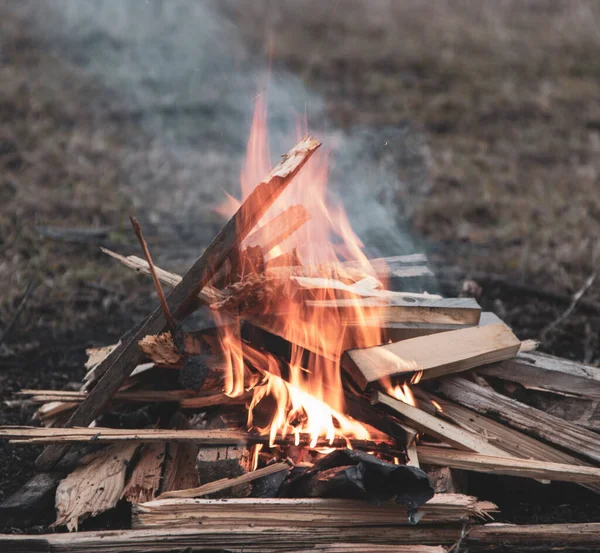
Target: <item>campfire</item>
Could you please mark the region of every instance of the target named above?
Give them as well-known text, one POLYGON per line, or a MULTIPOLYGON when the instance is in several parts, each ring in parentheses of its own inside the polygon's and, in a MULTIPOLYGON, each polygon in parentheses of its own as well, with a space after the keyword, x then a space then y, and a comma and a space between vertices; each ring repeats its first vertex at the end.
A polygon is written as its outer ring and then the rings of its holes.
MULTIPOLYGON (((115 345, 89 350, 88 371, 79 390, 24 390, 20 393, 40 405, 35 415, 41 426, 0 428, 0 437, 14 442, 47 445, 37 462, 42 479, 26 501, 41 501, 41 491, 50 491, 55 500, 56 526, 77 530, 81 522, 126 501, 132 505, 132 531, 49 535, 30 539, 51 551, 134 551, 195 547, 256 551, 382 551, 438 552, 446 545, 466 543, 473 548, 515 539, 518 543, 588 543, 592 531, 586 528, 517 527, 492 524, 496 505, 466 494, 460 476, 469 471, 525 477, 542 481, 570 481, 600 492, 600 442, 586 424, 566 421, 508 396, 508 382, 584 400, 600 397, 600 376, 534 351, 536 343, 520 341, 496 315, 482 312, 475 298, 446 298, 430 293, 433 275, 423 253, 369 260, 341 205, 327 196, 327 154, 315 138, 305 134, 272 170, 268 155, 265 106, 258 100, 241 179, 242 199, 229 198, 218 210, 230 220, 185 276, 155 266, 138 222, 133 220, 143 256, 104 251, 124 265, 153 278, 161 306, 115 345)), ((21 546, 7 536, 0 540, 8 549, 21 546)))

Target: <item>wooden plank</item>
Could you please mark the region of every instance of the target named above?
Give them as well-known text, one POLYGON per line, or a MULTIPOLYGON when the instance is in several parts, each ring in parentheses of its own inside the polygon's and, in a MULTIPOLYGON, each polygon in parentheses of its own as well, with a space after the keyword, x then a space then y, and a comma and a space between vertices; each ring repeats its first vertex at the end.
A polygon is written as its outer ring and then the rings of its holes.
POLYGON ((242 246, 246 248, 260 246, 265 254, 269 253, 271 250, 289 237, 297 230, 310 220, 310 215, 307 209, 302 205, 295 205, 288 208, 270 220, 261 227, 256 230, 245 239, 242 246))
POLYGON ((393 398, 386 394, 377 391, 372 394, 372 404, 383 407, 402 417, 418 430, 459 449, 467 451, 483 453, 491 455, 508 456, 506 452, 489 443, 478 435, 460 428, 429 414, 418 408, 393 398))
POLYGON ((477 549, 488 548, 496 550, 500 544, 512 551, 516 547, 537 546, 538 548, 544 546, 550 547, 554 550, 575 547, 593 550, 600 547, 600 522, 564 524, 542 524, 520 525, 493 523, 471 528, 466 539, 467 544, 477 549))
POLYGON ((417 450, 421 463, 479 472, 523 477, 535 479, 600 484, 600 468, 564 464, 502 456, 493 456, 470 452, 461 451, 440 447, 418 446, 417 450))
POLYGON ((600 400, 600 369, 579 364, 534 352, 529 353, 522 353, 513 359, 481 368, 477 371, 484 376, 490 376, 518 383, 529 389, 545 391, 563 395, 569 395, 583 399, 600 400))
MULTIPOLYGON (((449 526, 411 526, 361 527, 301 528, 295 527, 242 525, 237 524, 210 528, 197 524, 192 527, 143 529, 135 530, 90 531, 71 534, 58 533, 35 535, 0 535, 0 549, 5 553, 115 553, 135 553, 189 551, 219 551, 252 553, 281 552, 289 553, 291 543, 296 548, 312 548, 328 544, 361 544, 363 548, 378 544, 388 547, 403 545, 415 546, 425 544, 437 546, 441 544, 450 545, 457 542, 464 530, 461 524, 449 526)), ((387 549, 393 553, 395 549, 387 549)))
POLYGON ((418 299, 407 295, 402 297, 380 298, 373 297, 352 299, 313 300, 304 302, 307 306, 316 309, 337 309, 348 324, 356 324, 354 314, 357 304, 366 311, 366 316, 377 316, 381 322, 404 322, 427 323, 460 324, 478 325, 481 310, 475 299, 468 298, 418 299))
POLYGON ((453 377, 440 381, 439 386, 441 393, 451 399, 484 415, 489 414, 496 416, 511 426, 578 454, 600 462, 600 441, 597 434, 567 422, 559 418, 485 388, 459 377, 453 377))
POLYGON ((560 397, 554 394, 530 392, 527 397, 528 403, 537 408, 552 415, 574 424, 600 433, 600 401, 589 400, 567 397, 560 397))
MULTIPOLYGON (((252 192, 237 211, 172 291, 167 298, 169 307, 175 318, 180 318, 187 313, 188 309, 199 293, 238 245, 250 232, 303 166, 321 144, 308 135, 299 142, 252 192)), ((124 340, 123 344, 110 353, 98 368, 101 378, 85 400, 72 415, 65 426, 88 426, 103 411, 104 407, 118 389, 123 381, 143 359, 143 354, 136 345, 145 336, 158 334, 166 329, 164 316, 160 306, 124 340)), ((38 458, 36 464, 39 469, 52 467, 67 452, 65 447, 47 447, 38 458)))
POLYGON ((372 384, 383 379, 409 380, 413 374, 422 371, 422 379, 425 380, 471 369, 480 365, 509 358, 515 355, 519 350, 521 343, 506 325, 489 325, 481 327, 474 327, 406 340, 386 345, 362 349, 347 350, 341 359, 343 367, 363 390, 372 384))
MULTIPOLYGON (((358 500, 330 499, 246 499, 173 499, 157 500, 133 506, 132 526, 136 529, 158 527, 180 527, 196 523, 201 518, 204 527, 214 527, 250 524, 272 526, 311 528, 365 526, 410 525, 407 507, 393 502, 375 505, 358 500)), ((421 517, 418 524, 424 524, 460 522, 473 517, 482 517, 495 508, 493 504, 481 503, 473 497, 456 494, 439 494, 417 509, 421 517)))
MULTIPOLYGON (((56 443, 107 443, 126 442, 149 443, 168 441, 193 443, 205 446, 240 445, 257 443, 269 444, 269 436, 251 435, 244 431, 222 430, 202 430, 192 429, 186 430, 145 428, 147 429, 118 429, 102 427, 51 428, 22 426, 0 426, 0 439, 6 439, 13 443, 39 444, 56 443)), ((349 439, 351 446, 358 449, 371 449, 378 452, 382 448, 394 455, 394 448, 390 449, 389 444, 367 440, 349 439)), ((346 447, 348 442, 345 438, 336 438, 331 443, 326 439, 319 440, 315 447, 346 447)), ((276 439, 275 444, 294 444, 294 436, 289 436, 283 439, 276 439)), ((308 442, 308 436, 300 435, 301 443, 308 442)))

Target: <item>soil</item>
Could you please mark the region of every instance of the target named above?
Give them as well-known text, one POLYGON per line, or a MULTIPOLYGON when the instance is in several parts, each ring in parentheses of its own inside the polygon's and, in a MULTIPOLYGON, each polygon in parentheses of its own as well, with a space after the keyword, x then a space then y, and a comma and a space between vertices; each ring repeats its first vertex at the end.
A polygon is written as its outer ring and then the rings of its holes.
MULTIPOLYGON (((428 174, 411 198, 396 196, 398 220, 439 269, 441 289, 450 296, 460 292, 463 280, 475 274, 482 287, 481 306, 498 313, 521 338, 539 339, 543 330, 567 308, 570 298, 600 266, 600 39, 596 31, 600 7, 593 1, 422 2, 418 1, 264 2, 225 2, 220 9, 235 30, 245 56, 238 63, 240 71, 269 57, 274 72, 288 71, 323 100, 327 116, 338 129, 368 128, 375 135, 408 122, 426 137, 428 174), (536 289, 564 295, 562 302, 535 294, 536 289)), ((174 153, 169 140, 157 140, 144 118, 134 114, 118 87, 99 78, 85 57, 108 37, 88 35, 89 50, 74 53, 40 30, 37 3, 12 0, 0 6, 0 276, 4 285, 0 303, 1 329, 7 329, 30 281, 37 286, 10 332, 0 340, 0 424, 27 424, 32 408, 8 402, 19 388, 69 388, 81 381, 86 347, 112 343, 157 302, 149 283, 110 263, 98 250, 99 243, 134 252, 135 244, 126 218, 133 213, 141 218, 154 251, 171 252, 169 269, 183 268, 212 239, 220 221, 208 208, 219 201, 210 180, 216 175, 226 181, 239 171, 239 159, 222 175, 220 167, 238 144, 219 157, 212 151, 197 165, 174 153), (189 203, 200 169, 211 171, 191 209, 181 221, 177 211, 189 203), (78 235, 52 234, 56 228, 86 229, 78 235)), ((576 522, 600 519, 596 497, 570 484, 543 486, 509 478, 473 477, 472 486, 500 503, 504 519, 516 522, 576 522)), ((596 281, 583 296, 591 308, 578 308, 541 343, 542 351, 599 364, 600 284, 596 281)), ((0 502, 31 477, 37 449, 0 443, 0 502)), ((107 516, 92 524, 108 527, 123 519, 107 516)), ((220 141, 218 134, 205 139, 212 147, 220 141)), ((115 44, 116 51, 127 52, 127 44, 115 44)))

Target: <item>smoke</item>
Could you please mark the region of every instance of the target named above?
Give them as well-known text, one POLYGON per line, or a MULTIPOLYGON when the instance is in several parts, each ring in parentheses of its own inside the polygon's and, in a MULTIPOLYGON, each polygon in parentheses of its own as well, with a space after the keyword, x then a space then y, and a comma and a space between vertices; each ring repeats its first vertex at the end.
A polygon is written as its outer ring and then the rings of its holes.
MULTIPOLYGON (((429 187, 427 146, 423 137, 409 122, 401 128, 368 128, 338 129, 327 119, 324 99, 304 85, 299 78, 289 72, 268 70, 268 60, 257 66, 256 57, 240 39, 240 31, 221 3, 198 0, 165 1, 161 0, 51 0, 41 9, 34 2, 21 9, 27 10, 57 53, 68 58, 113 91, 124 114, 136 120, 147 134, 174 156, 189 178, 177 180, 162 190, 151 190, 143 175, 124 185, 142 214, 146 208, 159 219, 167 213, 175 214, 191 228, 197 228, 208 207, 223 200, 223 190, 238 194, 239 173, 250 125, 255 95, 268 93, 269 129, 274 160, 293 145, 298 117, 306 116, 310 129, 331 151, 330 191, 344 203, 353 227, 372 255, 393 255, 414 251, 413 243, 404 226, 413 206, 429 187)), ((229 2, 229 13, 236 11, 229 2)))

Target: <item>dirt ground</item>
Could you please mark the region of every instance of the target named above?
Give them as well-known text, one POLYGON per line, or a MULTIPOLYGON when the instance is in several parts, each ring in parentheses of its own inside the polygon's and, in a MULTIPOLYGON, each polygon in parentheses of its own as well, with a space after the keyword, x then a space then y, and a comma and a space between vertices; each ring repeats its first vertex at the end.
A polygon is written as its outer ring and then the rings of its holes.
MULTIPOLYGON (((482 304, 502 316, 522 338, 534 338, 567 307, 569 299, 600 266, 600 6, 596 1, 543 0, 470 2, 466 1, 265 1, 225 3, 224 11, 238 30, 251 62, 271 58, 272 67, 288 69, 325 99, 328 115, 342 129, 364 124, 374 129, 412 122, 426 134, 431 155, 430 187, 404 222, 439 270, 444 291, 457 294, 464 276, 474 276, 483 286, 482 304)), ((0 340, 0 387, 3 401, 20 388, 71 387, 82 377, 85 347, 112 342, 148 311, 148 302, 155 299, 148 283, 109 263, 97 250, 100 243, 123 249, 134 246, 126 217, 142 209, 123 184, 133 180, 149 187, 161 178, 184 182, 195 178, 182 171, 173 156, 141 131, 136 119, 115 117, 123 100, 75 63, 52 52, 8 2, 0 7, 0 275, 4 286, 0 299, 0 329, 8 327, 30 282, 36 286, 10 333, 0 340), (51 238, 56 227, 88 229, 85 233, 51 238)), ((597 364, 600 359, 600 278, 585 293, 586 308, 579 308, 540 345, 543 350, 597 364)), ((31 475, 36 450, 0 444, 0 501, 15 490, 31 475)), ((28 422, 31 411, 14 403, 0 407, 0 424, 28 422)), ((585 504, 592 499, 584 496, 578 508, 561 515, 555 510, 545 519, 585 520, 585 504)), ((206 244, 215 223, 209 222, 200 241, 206 244)), ((160 242, 150 216, 149 236, 160 242)))

